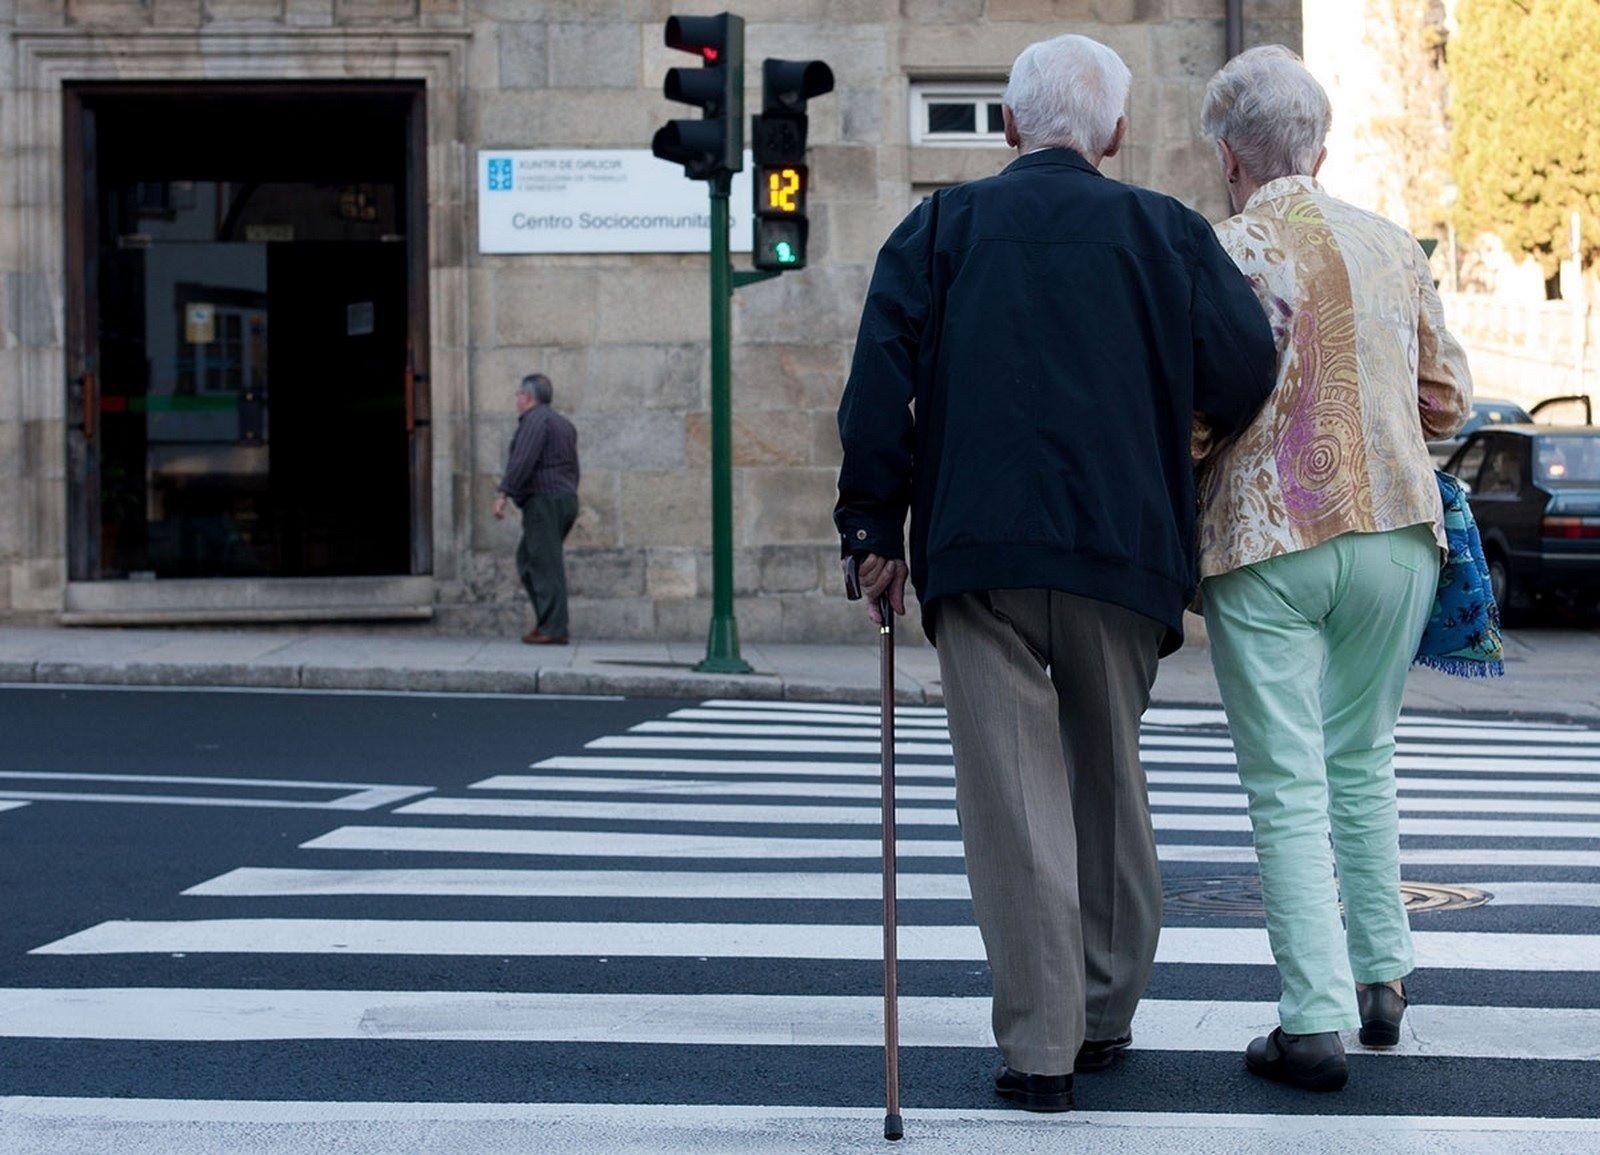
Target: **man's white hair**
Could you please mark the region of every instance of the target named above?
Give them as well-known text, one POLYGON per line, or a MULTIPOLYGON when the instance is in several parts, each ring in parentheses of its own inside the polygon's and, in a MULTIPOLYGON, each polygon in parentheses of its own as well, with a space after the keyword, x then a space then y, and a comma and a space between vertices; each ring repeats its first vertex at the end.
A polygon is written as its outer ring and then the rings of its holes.
POLYGON ((1289 175, 1307 175, 1315 166, 1331 124, 1331 107, 1327 93, 1294 52, 1280 44, 1254 47, 1233 58, 1210 79, 1204 96, 1201 119, 1205 134, 1228 143, 1247 175, 1258 185, 1289 175))
POLYGON ((1119 119, 1125 114, 1132 73, 1116 52, 1102 43, 1080 35, 1068 34, 1027 46, 1014 61, 1003 100, 1012 113, 1023 148, 1070 147, 1097 158, 1110 147, 1119 119))

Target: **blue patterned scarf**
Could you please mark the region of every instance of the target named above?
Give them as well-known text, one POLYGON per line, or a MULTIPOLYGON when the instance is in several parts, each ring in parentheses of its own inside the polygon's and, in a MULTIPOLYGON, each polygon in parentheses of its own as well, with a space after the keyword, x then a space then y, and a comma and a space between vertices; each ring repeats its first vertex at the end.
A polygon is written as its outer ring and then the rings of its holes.
POLYGON ((1494 597, 1479 532, 1461 482, 1442 471, 1436 473, 1444 509, 1444 524, 1449 553, 1442 566, 1435 602, 1414 662, 1460 677, 1493 677, 1505 674, 1499 610, 1494 597))

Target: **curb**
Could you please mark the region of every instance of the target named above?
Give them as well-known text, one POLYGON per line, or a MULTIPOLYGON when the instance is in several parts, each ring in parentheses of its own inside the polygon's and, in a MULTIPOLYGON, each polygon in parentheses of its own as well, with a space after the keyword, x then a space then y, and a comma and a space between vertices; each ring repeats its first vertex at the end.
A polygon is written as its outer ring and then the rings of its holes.
MULTIPOLYGON (((726 675, 697 674, 689 670, 658 671, 625 668, 612 671, 563 668, 535 669, 527 671, 237 663, 208 664, 132 662, 114 663, 45 660, 34 662, 0 660, 0 683, 80 686, 269 689, 570 696, 581 695, 679 699, 720 698, 878 704, 879 687, 787 679, 777 674, 726 675)), ((902 705, 943 705, 942 691, 904 681, 896 687, 896 702, 902 705)))

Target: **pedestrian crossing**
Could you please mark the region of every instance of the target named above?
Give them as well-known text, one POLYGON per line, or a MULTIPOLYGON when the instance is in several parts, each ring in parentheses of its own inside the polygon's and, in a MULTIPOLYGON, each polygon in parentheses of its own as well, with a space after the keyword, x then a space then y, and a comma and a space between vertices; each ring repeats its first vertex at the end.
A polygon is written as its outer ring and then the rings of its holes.
MULTIPOLYGON (((177 1099, 160 1069, 233 1058, 208 1102, 283 1101, 315 1117, 317 1101, 395 1099, 415 1115, 419 1102, 542 1103, 546 1112, 586 1097, 695 1119, 728 1150, 756 1149, 768 1123, 736 1124, 746 1106, 796 1111, 872 1142, 881 1034, 876 708, 855 705, 709 699, 453 789, 409 792, 259 861, 242 863, 183 888, 181 919, 128 910, 33 947, 35 985, 0 988, 0 1039, 49 1041, 88 1062, 114 1061, 126 1044, 154 1046, 162 1059, 119 1083, 124 1104, 177 1099), (305 1063, 382 1072, 399 1055, 428 1067, 429 1078, 402 1086, 345 1079, 309 1095, 305 1063)), ((1331 1099, 1298 1095, 1245 1077, 1238 1054, 1275 1020, 1276 978, 1258 907, 1249 829, 1220 710, 1158 707, 1148 712, 1141 741, 1169 901, 1157 964, 1123 1064, 1079 1082, 1080 1119, 1192 1138, 1204 1118, 1246 1150, 1262 1135, 1319 1149, 1293 1116, 1316 1115, 1342 1147, 1389 1141, 1400 1130, 1493 1137, 1486 1150, 1593 1150, 1600 1099, 1600 730, 1565 723, 1408 716, 1399 729, 1398 765, 1404 874, 1423 896, 1469 897, 1412 915, 1419 966, 1401 1046, 1386 1053, 1352 1047, 1352 1087, 1331 1099)), ((948 1130, 952 1111, 997 1135, 1041 1121, 994 1109, 984 958, 962 870, 948 734, 939 707, 898 710, 903 1088, 911 1138, 921 1116, 948 1130)), ((0 1101, 0 1136, 6 1118, 96 1112, 81 1101, 0 1101)))

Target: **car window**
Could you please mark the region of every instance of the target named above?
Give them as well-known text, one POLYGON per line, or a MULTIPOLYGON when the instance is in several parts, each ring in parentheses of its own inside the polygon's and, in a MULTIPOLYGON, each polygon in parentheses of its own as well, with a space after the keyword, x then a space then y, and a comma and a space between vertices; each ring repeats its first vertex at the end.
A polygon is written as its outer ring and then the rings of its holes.
POLYGON ((1471 413, 1461 431, 1462 435, 1473 432, 1485 426, 1526 423, 1531 422, 1531 417, 1522 409, 1514 405, 1499 403, 1478 403, 1473 405, 1471 413))
POLYGON ((1446 471, 1476 490, 1478 475, 1486 454, 1487 444, 1485 439, 1480 437, 1473 440, 1455 457, 1446 471))
POLYGON ((1475 491, 1479 495, 1515 495, 1520 491, 1525 445, 1519 437, 1500 436, 1492 439, 1475 491))
POLYGON ((1544 483, 1593 485, 1600 484, 1600 435, 1586 436, 1539 437, 1536 461, 1536 478, 1544 483))

